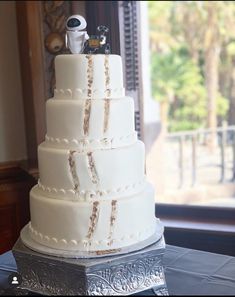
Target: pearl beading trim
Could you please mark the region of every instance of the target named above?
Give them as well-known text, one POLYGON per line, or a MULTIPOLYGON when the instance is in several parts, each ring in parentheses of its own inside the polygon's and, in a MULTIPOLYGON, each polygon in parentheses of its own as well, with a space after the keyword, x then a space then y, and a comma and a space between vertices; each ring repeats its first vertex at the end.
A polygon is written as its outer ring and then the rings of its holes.
POLYGON ((45 186, 40 182, 39 178, 38 183, 35 187, 37 187, 41 190, 46 193, 48 197, 57 199, 61 200, 84 201, 88 201, 96 199, 105 200, 110 198, 110 196, 113 200, 117 194, 119 199, 123 199, 119 197, 120 193, 123 198, 124 198, 128 195, 133 194, 141 190, 146 184, 146 177, 144 177, 144 179, 138 182, 115 189, 91 191, 82 190, 78 191, 76 191, 72 189, 67 190, 65 189, 58 189, 45 186))
POLYGON ((91 150, 100 149, 110 149, 132 144, 136 142, 137 140, 137 132, 135 131, 134 133, 124 136, 112 138, 94 139, 74 139, 60 138, 56 138, 46 135, 44 140, 48 143, 55 145, 62 145, 66 147, 75 147, 79 149, 79 151, 83 151, 93 149, 91 150))
MULTIPOLYGON (((78 88, 73 90, 71 89, 54 89, 54 98, 57 99, 72 99, 76 100, 81 99, 86 99, 89 97, 87 96, 88 90, 87 88, 83 89, 78 88)), ((107 97, 107 90, 105 89, 89 89, 91 93, 91 95, 89 98, 94 99, 102 99, 107 97)), ((125 94, 125 88, 118 88, 114 89, 108 89, 110 90, 110 94, 109 99, 122 98, 125 94)))
MULTIPOLYGON (((47 235, 44 235, 33 228, 31 222, 29 224, 29 229, 32 235, 36 237, 40 242, 44 242, 56 244, 58 245, 59 244, 66 247, 69 246, 76 246, 81 245, 85 248, 89 243, 87 239, 82 240, 70 239, 71 240, 65 239, 59 239, 55 237, 51 237, 47 235)), ((138 240, 142 235, 150 234, 151 235, 155 230, 156 226, 155 225, 150 227, 145 228, 141 231, 136 232, 136 233, 124 236, 120 238, 113 239, 114 244, 115 243, 122 242, 127 240, 136 239, 138 240)), ((98 246, 101 245, 105 245, 109 248, 110 248, 108 239, 104 240, 92 240, 92 245, 98 246)))

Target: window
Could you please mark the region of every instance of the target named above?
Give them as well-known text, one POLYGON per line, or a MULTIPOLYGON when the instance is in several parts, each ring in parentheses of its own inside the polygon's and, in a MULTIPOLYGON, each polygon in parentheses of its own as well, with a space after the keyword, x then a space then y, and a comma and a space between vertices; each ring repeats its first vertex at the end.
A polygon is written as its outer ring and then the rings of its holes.
MULTIPOLYGON (((182 39, 183 33, 189 38, 187 32, 178 32, 185 21, 182 17, 177 21, 172 15, 180 10, 186 14, 183 18, 199 16, 187 15, 187 6, 199 5, 198 9, 204 9, 203 4, 199 3, 172 1, 119 1, 119 11, 121 54, 127 63, 126 74, 127 91, 135 99, 137 126, 140 126, 140 137, 146 144, 146 170, 148 180, 154 185, 156 194, 156 214, 163 219, 167 230, 197 230, 201 233, 206 232, 234 232, 234 215, 235 197, 233 198, 235 186, 234 179, 234 127, 228 114, 229 103, 224 90, 220 89, 220 79, 218 86, 219 105, 216 117, 217 125, 212 129, 213 120, 207 129, 208 108, 214 108, 207 104, 206 96, 209 89, 204 70, 209 71, 209 62, 204 59, 202 49, 189 53, 187 40, 182 39), (168 105, 164 100, 164 91, 168 96, 168 105), (151 39, 151 33, 157 40, 155 45, 151 39), (172 53, 172 46, 177 48, 176 52, 172 53), (173 32, 168 33, 170 24, 173 32)), ((197 21, 189 19, 189 24, 184 24, 184 30, 188 29, 196 30, 190 22, 197 21)), ((222 60, 222 79, 228 60, 222 60)), ((208 13, 212 13, 209 1, 207 4, 208 13)), ((203 22, 210 22, 207 18, 203 22)), ((225 6, 230 4, 220 4, 225 6)))
POLYGON ((233 110, 233 60, 234 33, 224 34, 222 32, 229 26, 235 27, 235 3, 199 1, 169 1, 165 3, 161 1, 148 2, 148 11, 151 63, 152 96, 159 103, 163 136, 161 141, 162 153, 155 144, 147 157, 147 166, 149 177, 158 191, 158 202, 175 204, 235 207, 234 189, 235 155, 234 143, 235 129, 231 115, 233 110), (161 154, 162 163, 160 168, 154 166, 158 161, 157 154, 161 154))

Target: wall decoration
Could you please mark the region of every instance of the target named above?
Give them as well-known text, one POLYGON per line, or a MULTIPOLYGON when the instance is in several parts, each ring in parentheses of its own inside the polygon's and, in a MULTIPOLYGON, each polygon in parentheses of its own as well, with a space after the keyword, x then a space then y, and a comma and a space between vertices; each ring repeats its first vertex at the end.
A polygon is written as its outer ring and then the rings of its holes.
POLYGON ((71 1, 42 1, 43 9, 43 32, 44 36, 45 56, 45 68, 46 94, 46 98, 50 98, 53 97, 53 91, 55 87, 55 82, 54 59, 57 54, 67 53, 68 51, 65 46, 65 35, 66 29, 65 24, 68 17, 72 12, 72 8, 71 1))

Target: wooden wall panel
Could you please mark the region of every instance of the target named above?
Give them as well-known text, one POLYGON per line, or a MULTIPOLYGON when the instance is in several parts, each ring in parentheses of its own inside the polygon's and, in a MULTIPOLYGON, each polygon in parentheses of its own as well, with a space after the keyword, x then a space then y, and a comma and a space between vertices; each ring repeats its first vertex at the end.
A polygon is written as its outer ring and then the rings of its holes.
POLYGON ((16 1, 17 26, 18 28, 18 37, 21 67, 22 86, 24 107, 27 149, 29 168, 33 168, 37 167, 37 147, 44 139, 46 131, 45 112, 45 96, 44 61, 44 54, 42 24, 42 16, 41 1, 16 1))
POLYGON ((4 252, 10 249, 12 245, 13 245, 16 238, 16 234, 20 232, 18 232, 17 213, 16 208, 16 204, 8 204, 8 202, 5 206, 0 204, 0 239, 0 253, 4 252))
POLYGON ((29 192, 31 188, 37 181, 25 172, 25 171, 18 167, 10 167, 4 168, 1 164, 0 169, 0 254, 12 248, 20 233, 20 231, 24 225, 26 225, 29 220, 30 216, 29 209, 29 192))

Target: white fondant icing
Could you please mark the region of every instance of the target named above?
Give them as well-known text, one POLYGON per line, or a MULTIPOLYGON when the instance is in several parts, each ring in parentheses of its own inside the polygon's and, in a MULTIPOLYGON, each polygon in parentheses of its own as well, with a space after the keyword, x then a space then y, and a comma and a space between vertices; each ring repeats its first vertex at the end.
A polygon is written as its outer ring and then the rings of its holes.
MULTIPOLYGON (((55 98, 72 99, 87 99, 88 90, 91 90, 91 97, 99 99, 106 97, 106 88, 105 65, 105 55, 99 54, 91 56, 92 63, 90 69, 88 69, 88 62, 87 55, 79 54, 72 55, 60 55, 56 56, 55 61, 56 87, 55 98), (88 71, 92 72, 92 84, 90 88, 88 88, 88 71)), ((110 98, 119 98, 124 96, 123 81, 122 64, 121 57, 117 55, 109 55, 109 73, 110 79, 109 84, 110 94, 110 98)))
POLYGON ((57 145, 69 145, 74 139, 74 144, 77 145, 82 142, 85 147, 86 143, 91 145, 93 140, 97 147, 105 146, 105 142, 104 140, 106 137, 108 145, 112 143, 112 147, 124 145, 132 140, 127 137, 134 134, 134 103, 132 98, 128 97, 123 97, 125 98, 114 100, 110 100, 109 113, 109 120, 107 129, 104 134, 105 106, 105 100, 91 100, 91 108, 89 118, 89 132, 84 137, 84 111, 87 100, 68 101, 64 100, 59 101, 53 99, 49 99, 46 104, 47 134, 46 141, 52 141, 57 145), (98 141, 103 143, 98 145, 98 141))
MULTIPOLYGON (((101 250, 109 249, 110 217, 112 208, 110 200, 102 201, 99 206, 100 208, 99 220, 91 240, 87 240, 86 236, 88 231, 90 218, 93 204, 89 202, 80 202, 64 201, 47 198, 41 195, 37 188, 33 188, 30 195, 31 223, 30 232, 33 239, 40 243, 50 247, 58 249, 77 250, 83 251, 88 249, 91 251, 97 250, 97 246, 101 250), (42 238, 37 234, 42 233, 42 238), (55 237, 57 241, 51 239, 55 237), (85 245, 89 242, 89 246, 85 245)), ((140 193, 117 201, 118 212, 116 214, 115 227, 112 231, 112 248, 119 248, 134 244, 146 239, 155 233, 154 203, 154 193, 151 185, 147 184, 145 189, 140 193)))
POLYGON ((117 249, 138 243, 152 236, 156 230, 155 218, 154 195, 152 186, 146 182, 144 171, 145 155, 144 144, 137 140, 137 135, 134 128, 134 103, 132 98, 124 96, 123 78, 121 57, 116 55, 75 55, 60 55, 55 58, 56 86, 54 93, 54 98, 47 100, 46 107, 47 133, 45 137, 45 142, 38 147, 38 156, 40 179, 37 186, 33 187, 30 193, 30 202, 31 222, 29 226, 30 236, 38 243, 57 250, 78 251, 95 251, 117 249))
MULTIPOLYGON (((75 169, 80 183, 80 189, 87 191, 92 191, 123 188, 128 184, 135 184, 144 179, 144 145, 141 141, 137 141, 136 143, 130 146, 109 150, 95 150, 92 154, 99 181, 98 183, 94 183, 92 178, 90 169, 88 165, 86 153, 76 152, 73 155, 75 169)), ((40 176, 40 182, 46 187, 48 192, 49 192, 51 188, 60 188, 66 190, 74 189, 74 181, 71 174, 69 162, 70 151, 62 149, 51 148, 44 142, 38 147, 38 160, 40 176)))

